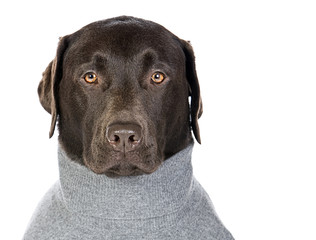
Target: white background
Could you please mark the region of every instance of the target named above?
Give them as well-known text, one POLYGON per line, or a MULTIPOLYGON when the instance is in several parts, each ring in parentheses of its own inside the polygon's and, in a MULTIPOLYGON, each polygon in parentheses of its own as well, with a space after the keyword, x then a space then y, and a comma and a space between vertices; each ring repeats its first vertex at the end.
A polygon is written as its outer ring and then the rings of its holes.
POLYGON ((316 60, 316 9, 312 1, 273 0, 259 1, 134 1, 90 1, 2 1, 0 18, 0 61, 0 109, 1 113, 0 124, 0 172, 0 240, 21 239, 30 218, 39 200, 58 177, 56 152, 57 134, 49 140, 50 115, 40 106, 37 95, 37 86, 42 73, 55 54, 58 37, 71 33, 93 21, 121 15, 131 15, 155 21, 163 25, 180 37, 191 41, 195 51, 204 108, 204 113, 200 121, 202 145, 195 144, 193 165, 196 177, 209 193, 220 217, 237 240, 281 240, 316 239, 316 60))

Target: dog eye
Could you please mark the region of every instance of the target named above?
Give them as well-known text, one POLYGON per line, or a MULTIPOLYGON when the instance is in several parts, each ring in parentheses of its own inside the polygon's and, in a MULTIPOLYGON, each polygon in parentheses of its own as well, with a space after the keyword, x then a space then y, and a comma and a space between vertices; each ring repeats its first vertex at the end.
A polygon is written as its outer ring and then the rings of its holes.
POLYGON ((165 77, 164 74, 160 73, 161 72, 156 72, 151 76, 151 80, 156 83, 160 83, 164 81, 165 77))
POLYGON ((91 73, 86 73, 84 76, 84 80, 88 83, 93 83, 97 81, 97 79, 98 79, 96 74, 94 73, 93 73, 89 72, 91 73))

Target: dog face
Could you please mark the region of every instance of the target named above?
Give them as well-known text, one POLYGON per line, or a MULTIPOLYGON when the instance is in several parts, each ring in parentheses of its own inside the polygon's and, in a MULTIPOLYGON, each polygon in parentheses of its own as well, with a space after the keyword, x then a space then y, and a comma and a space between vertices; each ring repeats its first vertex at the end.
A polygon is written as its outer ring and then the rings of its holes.
POLYGON ((121 17, 93 23, 70 35, 63 37, 59 44, 56 57, 49 65, 44 73, 38 89, 40 100, 44 108, 52 114, 51 137, 58 117, 59 135, 59 140, 64 150, 80 163, 85 165, 96 173, 105 174, 111 177, 120 176, 135 175, 154 172, 164 160, 184 148, 192 141, 191 132, 191 125, 196 138, 200 142, 199 130, 197 120, 202 115, 202 108, 198 82, 196 75, 193 52, 191 46, 186 42, 178 38, 161 26, 152 22, 129 17, 121 17), (191 95, 191 104, 187 99, 191 95))

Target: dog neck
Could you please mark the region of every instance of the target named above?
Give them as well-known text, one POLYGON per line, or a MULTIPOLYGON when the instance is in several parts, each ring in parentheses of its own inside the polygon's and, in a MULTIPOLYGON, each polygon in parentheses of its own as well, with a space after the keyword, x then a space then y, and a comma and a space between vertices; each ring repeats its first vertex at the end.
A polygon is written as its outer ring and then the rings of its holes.
POLYGON ((174 213, 183 207, 192 194, 193 190, 192 184, 193 178, 191 159, 193 144, 192 144, 163 162, 158 170, 151 174, 147 175, 124 177, 114 178, 110 178, 104 175, 100 175, 96 174, 87 168, 71 160, 63 150, 59 147, 58 155, 59 163, 61 199, 69 211, 87 216, 117 220, 138 219, 149 219, 164 216, 169 218, 173 215, 169 213, 174 213))

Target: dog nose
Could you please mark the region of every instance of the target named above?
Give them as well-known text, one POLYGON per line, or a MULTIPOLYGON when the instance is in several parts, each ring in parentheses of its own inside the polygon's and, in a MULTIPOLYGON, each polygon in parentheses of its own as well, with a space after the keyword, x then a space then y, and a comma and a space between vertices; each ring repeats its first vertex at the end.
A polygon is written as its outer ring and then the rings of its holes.
POLYGON ((115 150, 123 152, 127 152, 132 151, 138 147, 140 143, 142 137, 142 133, 141 128, 139 125, 135 124, 111 124, 111 125, 107 127, 106 133, 106 137, 110 144, 115 150))

